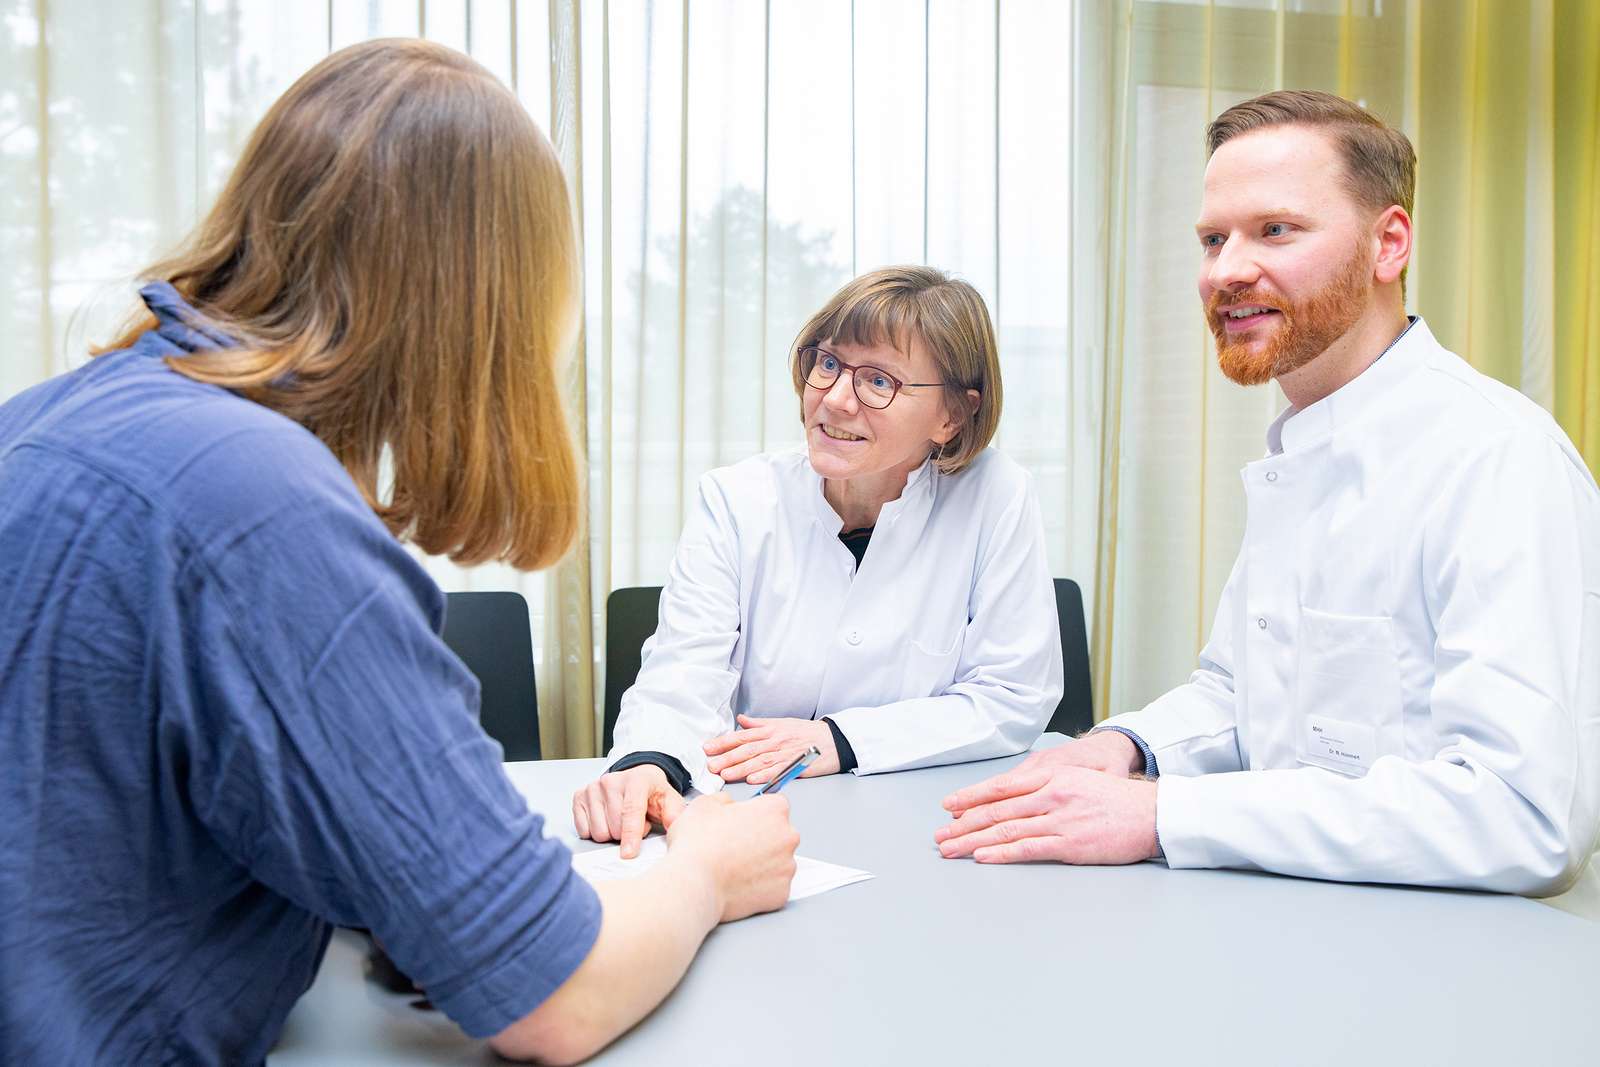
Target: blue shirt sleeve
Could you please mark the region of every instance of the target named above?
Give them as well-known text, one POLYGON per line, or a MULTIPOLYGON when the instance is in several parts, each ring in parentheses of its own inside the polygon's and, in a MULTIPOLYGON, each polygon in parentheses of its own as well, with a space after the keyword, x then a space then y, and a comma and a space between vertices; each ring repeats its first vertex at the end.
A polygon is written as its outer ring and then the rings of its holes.
MULTIPOLYGON (((202 532, 189 601, 199 638, 194 700, 163 702, 191 763, 187 785, 198 816, 229 852, 271 889, 334 923, 371 928, 397 963, 470 1035, 489 1036, 530 1012, 573 973, 598 936, 601 909, 593 890, 572 872, 567 848, 542 836, 542 824, 503 774, 500 748, 477 726, 477 682, 438 637, 444 597, 353 491, 278 498, 257 481, 240 507, 251 521, 202 532)), ((211 485, 212 502, 229 490, 211 485)))
POLYGON ((1099 725, 1089 732, 1111 731, 1124 735, 1132 741, 1140 752, 1144 760, 1143 774, 1152 779, 1159 777, 1159 768, 1154 752, 1145 740, 1133 731, 1124 727, 1113 725, 1099 725))

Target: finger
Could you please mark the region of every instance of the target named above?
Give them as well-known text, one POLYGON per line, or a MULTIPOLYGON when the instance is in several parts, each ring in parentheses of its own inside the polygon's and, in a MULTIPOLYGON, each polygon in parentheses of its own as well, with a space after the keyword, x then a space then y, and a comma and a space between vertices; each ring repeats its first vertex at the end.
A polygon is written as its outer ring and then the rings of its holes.
POLYGON ((780 751, 779 747, 781 742, 776 739, 757 739, 742 745, 719 757, 708 759, 706 767, 714 773, 718 773, 725 768, 752 760, 775 751, 780 751))
POLYGON ((950 858, 972 855, 979 850, 990 847, 1011 844, 1025 839, 1044 838, 1052 835, 1052 820, 1047 816, 1034 816, 1000 822, 986 828, 946 839, 940 845, 941 855, 950 858))
POLYGON ((974 807, 936 833, 936 840, 943 840, 983 830, 1002 822, 1046 814, 1055 806, 1039 792, 1024 795, 974 807))
POLYGON ((746 715, 741 714, 736 717, 736 721, 741 727, 748 728, 753 728, 764 725, 766 721, 746 715))
POLYGON ((1032 792, 1049 779, 1049 773, 1044 770, 1021 771, 1015 770, 994 777, 951 794, 944 799, 943 807, 950 811, 970 809, 980 804, 989 803, 1032 792))
POLYGON ((751 761, 758 769, 746 775, 745 780, 753 784, 762 784, 772 779, 784 769, 799 754, 798 750, 791 752, 770 752, 758 757, 751 761))
POLYGON ((708 755, 717 755, 729 749, 754 739, 768 736, 771 732, 771 726, 759 723, 749 728, 732 731, 713 738, 704 743, 703 748, 708 755))
POLYGON ((621 838, 622 832, 618 817, 622 810, 622 784, 609 774, 589 787, 589 826, 595 833, 597 841, 613 841, 621 838))
POLYGON ((687 804, 683 797, 675 790, 669 789, 660 794, 658 799, 660 820, 664 828, 668 827, 686 810, 687 804))
POLYGON ((623 794, 618 831, 621 857, 625 859, 632 859, 638 854, 641 840, 646 831, 646 812, 647 788, 639 779, 630 778, 623 794))
POLYGON ((1058 836, 1041 836, 1028 838, 1008 843, 987 846, 976 850, 972 856, 976 862, 1001 864, 1020 862, 1036 862, 1054 860, 1069 862, 1064 856, 1059 854, 1064 844, 1058 836))
POLYGON ((604 842, 612 839, 607 818, 607 809, 603 787, 596 783, 589 786, 585 792, 588 818, 591 834, 591 839, 597 842, 604 842))
POLYGON ((715 738, 705 743, 704 748, 709 757, 720 757, 725 759, 728 752, 748 743, 766 741, 772 738, 772 729, 764 727, 749 731, 741 731, 715 738))
POLYGON ((781 752, 761 752, 753 755, 748 759, 732 764, 718 773, 725 782, 749 781, 754 782, 763 781, 782 768, 786 762, 781 752), (763 777, 751 777, 754 775, 763 775, 763 777))
POLYGON ((575 829, 580 839, 589 839, 589 826, 586 809, 584 802, 584 790, 579 790, 574 795, 572 809, 575 829))

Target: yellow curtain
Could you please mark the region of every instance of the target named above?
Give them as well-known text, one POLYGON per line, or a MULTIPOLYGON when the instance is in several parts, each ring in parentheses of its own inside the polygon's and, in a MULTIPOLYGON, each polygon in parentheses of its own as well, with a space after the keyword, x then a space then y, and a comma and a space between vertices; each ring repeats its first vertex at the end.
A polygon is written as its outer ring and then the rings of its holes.
POLYGON ((1552 65, 1555 85, 1554 127, 1555 283, 1555 414, 1586 460, 1592 473, 1600 470, 1600 5, 1584 0, 1563 0, 1555 6, 1558 14, 1552 65))
POLYGON ((1600 171, 1600 6, 1586 0, 1473 0, 1463 3, 1419 4, 1416 83, 1418 104, 1414 134, 1420 158, 1414 307, 1424 313, 1440 341, 1482 370, 1518 388, 1553 412, 1593 469, 1600 469, 1600 171))
MULTIPOLYGON (((541 751, 551 757, 596 755, 598 734, 595 711, 594 601, 591 544, 594 513, 592 507, 584 509, 574 549, 547 574, 544 585, 543 669, 536 675, 539 688, 541 751)), ((581 234, 584 220, 582 127, 578 107, 582 77, 581 21, 577 0, 552 0, 548 6, 550 53, 549 75, 551 107, 549 132, 569 178, 574 218, 581 234)), ((575 443, 583 456, 589 443, 587 415, 587 331, 579 334, 563 386, 575 443)))

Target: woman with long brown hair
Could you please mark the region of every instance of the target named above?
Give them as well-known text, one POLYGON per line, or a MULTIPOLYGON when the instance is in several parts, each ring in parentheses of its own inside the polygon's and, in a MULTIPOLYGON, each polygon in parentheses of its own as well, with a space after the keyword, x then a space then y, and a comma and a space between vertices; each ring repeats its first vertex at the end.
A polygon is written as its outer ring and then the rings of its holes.
POLYGON ((714 923, 782 905, 795 848, 783 801, 693 806, 676 827, 667 859, 642 881, 589 888, 503 775, 498 748, 476 726, 476 683, 439 640, 445 599, 399 541, 467 563, 501 558, 526 569, 558 559, 578 526, 578 471, 556 390, 556 358, 573 331, 577 259, 566 188, 553 150, 511 94, 472 60, 434 44, 374 41, 328 56, 269 109, 213 209, 181 251, 147 270, 143 312, 103 355, 0 406, 0 914, 0 1062, 260 1062, 319 963, 332 924, 368 927, 449 1016, 505 1053, 564 1061, 584 1057, 635 1022, 673 986, 714 923))

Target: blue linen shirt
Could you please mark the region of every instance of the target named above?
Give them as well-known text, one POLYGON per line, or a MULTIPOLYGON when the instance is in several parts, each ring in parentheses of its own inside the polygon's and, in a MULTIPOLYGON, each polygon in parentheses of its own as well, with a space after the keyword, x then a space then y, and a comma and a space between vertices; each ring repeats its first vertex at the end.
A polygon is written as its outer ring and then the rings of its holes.
POLYGON ((582 963, 599 932, 599 901, 502 773, 500 748, 476 724, 477 682, 440 640, 445 597, 377 519, 335 457, 308 430, 262 406, 173 372, 161 359, 228 344, 164 283, 143 291, 160 324, 134 344, 18 395, 0 410, 0 1063, 259 1063, 320 963, 333 924, 368 927, 444 1012, 475 1037, 495 1033, 535 1008, 582 963))

